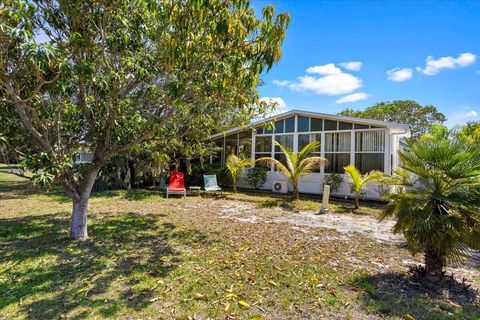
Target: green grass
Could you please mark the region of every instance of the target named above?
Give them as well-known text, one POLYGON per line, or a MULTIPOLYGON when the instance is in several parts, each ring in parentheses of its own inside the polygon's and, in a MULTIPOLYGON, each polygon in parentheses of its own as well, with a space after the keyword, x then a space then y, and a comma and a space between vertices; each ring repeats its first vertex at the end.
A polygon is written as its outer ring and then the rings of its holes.
MULTIPOLYGON (((398 273, 384 273, 389 270, 373 269, 367 262, 394 257, 395 262, 409 256, 405 250, 353 235, 350 241, 328 240, 312 242, 310 237, 337 236, 334 231, 322 229, 301 233, 286 225, 242 223, 218 217, 218 211, 232 203, 254 205, 260 216, 279 210, 284 214, 296 211, 318 211, 320 203, 313 201, 290 202, 287 198, 226 193, 224 197, 193 197, 164 199, 158 192, 142 190, 100 192, 93 194, 90 203, 89 228, 90 239, 81 243, 68 239, 70 201, 57 190, 45 192, 34 188, 18 177, 0 172, 0 306, 0 319, 99 319, 103 318, 204 319, 297 319, 340 318, 403 319, 409 315, 417 319, 477 319, 480 315, 477 305, 454 300, 456 307, 444 299, 427 296, 424 292, 396 285, 404 279, 398 273), (363 262, 363 266, 352 264, 352 258, 363 262)), ((348 212, 339 205, 335 210, 348 212)))

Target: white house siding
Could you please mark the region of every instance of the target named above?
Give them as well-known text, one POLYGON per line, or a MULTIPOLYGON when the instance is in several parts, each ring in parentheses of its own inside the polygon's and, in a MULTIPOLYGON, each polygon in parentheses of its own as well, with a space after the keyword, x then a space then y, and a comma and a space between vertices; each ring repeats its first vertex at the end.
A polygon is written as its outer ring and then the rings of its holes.
MULTIPOLYGON (((321 141, 321 148, 316 155, 332 159, 336 163, 326 169, 322 167, 318 172, 301 177, 299 185, 299 192, 320 195, 323 191, 324 178, 328 171, 336 171, 343 176, 344 180, 338 191, 331 193, 337 196, 352 196, 348 179, 343 173, 343 166, 349 164, 363 165, 364 170, 368 171, 379 166, 385 173, 390 173, 399 165, 398 154, 401 138, 409 136, 409 131, 406 126, 378 121, 343 117, 309 112, 305 112, 293 110, 275 118, 266 120, 280 122, 276 131, 264 130, 262 126, 265 121, 254 123, 248 128, 234 129, 222 136, 218 135, 213 139, 225 141, 225 137, 236 135, 240 132, 251 132, 251 158, 266 156, 273 157, 281 155, 274 149, 273 140, 278 140, 292 148, 294 152, 298 152, 300 136, 304 139, 321 141), (272 137, 271 146, 263 144, 261 152, 255 148, 257 139, 263 137, 272 137)), ((271 169, 267 174, 267 181, 262 188, 266 190, 272 190, 273 181, 283 181, 287 180, 282 174, 271 169)), ((367 188, 364 198, 373 199, 379 199, 378 187, 372 182, 367 188)), ((243 176, 239 181, 239 187, 249 188, 243 176)), ((291 184, 288 191, 292 191, 291 184)))
MULTIPOLYGON (((323 193, 324 177, 326 174, 313 173, 300 178, 299 187, 300 193, 321 195, 323 193)), ((277 172, 268 171, 267 174, 267 181, 261 189, 264 190, 272 190, 273 185, 273 181, 287 181, 284 175, 277 172)), ((338 191, 330 193, 334 196, 346 197, 352 197, 353 195, 350 191, 350 184, 344 174, 344 180, 338 191)), ((366 192, 363 198, 366 199, 378 200, 380 197, 376 183, 372 183, 366 188, 366 192)), ((241 188, 251 188, 246 181, 245 177, 241 177, 238 181, 237 187, 241 188)), ((290 193, 293 189, 291 184, 288 184, 289 188, 288 189, 290 193)))

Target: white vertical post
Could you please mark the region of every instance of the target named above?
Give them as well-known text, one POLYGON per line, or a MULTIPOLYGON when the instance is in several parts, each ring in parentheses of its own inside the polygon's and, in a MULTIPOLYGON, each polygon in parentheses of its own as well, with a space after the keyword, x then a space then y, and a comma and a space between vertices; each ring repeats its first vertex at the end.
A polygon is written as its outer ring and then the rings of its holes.
MULTIPOLYGON (((274 158, 275 158, 275 147, 274 143, 275 137, 275 133, 272 133, 271 138, 272 136, 271 143, 271 157, 274 158)), ((274 166, 272 165, 270 169, 271 172, 275 171, 274 170, 274 166)))
MULTIPOLYGON (((320 153, 321 157, 325 158, 325 133, 323 130, 321 133, 321 151, 320 153)), ((320 171, 320 172, 323 176, 325 172, 325 170, 324 166, 321 166, 320 171)), ((322 127, 323 129, 323 126, 322 127)))
POLYGON ((384 158, 384 172, 388 174, 392 173, 391 172, 391 155, 390 157, 391 151, 391 138, 390 131, 387 127, 385 130, 385 136, 384 141, 385 145, 384 158))
POLYGON ((222 155, 221 164, 225 164, 226 152, 226 136, 224 133, 223 138, 223 148, 222 155))
POLYGON ((251 150, 251 161, 255 161, 255 152, 256 142, 255 129, 252 129, 251 150))
POLYGON ((238 158, 240 155, 240 149, 239 132, 237 132, 237 143, 236 154, 238 158))
POLYGON ((294 153, 298 153, 298 117, 296 114, 295 116, 294 130, 293 135, 293 151, 294 153))
POLYGON ((351 140, 350 157, 350 164, 354 166, 355 166, 355 133, 352 129, 351 134, 351 140))
POLYGON ((328 206, 329 204, 330 186, 328 185, 324 185, 322 201, 321 210, 320 208, 320 213, 327 213, 329 210, 328 206))

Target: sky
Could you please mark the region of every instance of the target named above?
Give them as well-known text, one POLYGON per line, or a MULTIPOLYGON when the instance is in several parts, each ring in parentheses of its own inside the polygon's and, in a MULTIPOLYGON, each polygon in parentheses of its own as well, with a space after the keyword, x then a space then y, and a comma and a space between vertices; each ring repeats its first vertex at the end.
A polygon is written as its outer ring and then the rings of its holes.
POLYGON ((253 6, 257 11, 268 4, 273 4, 277 12, 289 12, 291 20, 282 49, 282 58, 270 71, 262 76, 264 83, 259 89, 262 98, 277 101, 281 110, 299 109, 334 114, 346 108, 361 110, 377 102, 401 99, 412 99, 423 105, 434 105, 448 118, 447 124, 451 126, 480 119, 480 1, 469 2, 461 1, 398 1, 319 1, 309 0, 275 1, 253 0, 253 6))

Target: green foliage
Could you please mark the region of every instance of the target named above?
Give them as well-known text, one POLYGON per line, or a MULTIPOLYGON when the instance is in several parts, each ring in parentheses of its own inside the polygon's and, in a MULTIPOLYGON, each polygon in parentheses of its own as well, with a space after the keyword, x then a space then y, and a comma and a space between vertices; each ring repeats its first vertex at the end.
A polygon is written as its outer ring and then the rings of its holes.
POLYGON ((202 186, 204 182, 203 177, 204 174, 213 174, 217 176, 217 181, 220 186, 227 186, 231 184, 231 180, 230 175, 225 165, 217 164, 207 164, 201 165, 200 163, 192 164, 192 174, 185 176, 185 181, 187 185, 202 186))
POLYGON ((409 125, 411 131, 412 137, 417 138, 429 131, 431 124, 436 123, 442 123, 446 121, 446 117, 442 113, 438 111, 436 107, 432 105, 423 106, 415 101, 409 100, 396 100, 391 102, 381 102, 369 107, 362 111, 358 111, 350 109, 346 109, 338 113, 339 115, 380 120, 385 121, 401 123, 409 125))
POLYGON ((292 198, 295 200, 299 198, 298 188, 299 178, 303 175, 313 172, 318 169, 328 161, 324 158, 316 156, 312 156, 312 153, 319 148, 320 144, 318 141, 314 141, 306 145, 298 154, 293 152, 293 150, 283 146, 278 142, 274 140, 274 144, 280 148, 286 159, 286 163, 284 164, 280 161, 270 157, 263 157, 255 161, 266 164, 269 166, 275 166, 277 170, 286 176, 293 185, 293 191, 292 198))
POLYGON ((471 121, 461 128, 457 135, 457 138, 462 141, 464 141, 468 143, 480 145, 480 121, 471 121))
POLYGON ((40 173, 35 173, 32 178, 32 182, 34 186, 44 187, 47 188, 51 185, 54 180, 54 175, 51 174, 47 172, 38 172, 40 173))
POLYGON ((6 0, 0 8, 0 134, 6 138, 7 144, 36 168, 54 175, 56 180, 73 199, 88 198, 95 177, 108 160, 141 144, 155 139, 174 143, 194 137, 204 137, 215 131, 249 122, 252 117, 264 114, 269 107, 259 102, 257 90, 262 73, 269 70, 281 57, 281 47, 289 21, 288 13, 276 15, 272 6, 266 6, 258 17, 248 1, 240 0, 226 1, 218 0, 158 1, 150 0, 122 1, 74 1, 60 2, 53 0, 32 1, 22 0, 6 0), (72 158, 81 150, 91 151, 95 156, 89 165, 71 166, 72 158), (30 161, 44 152, 50 161, 30 161))
POLYGON ((334 192, 338 191, 340 187, 343 182, 343 176, 337 173, 333 173, 331 174, 326 174, 325 177, 325 184, 330 186, 332 192, 334 192))
POLYGON ((227 159, 226 164, 225 164, 228 171, 232 180, 233 187, 233 191, 236 192, 236 186, 239 175, 240 177, 243 173, 243 170, 248 166, 254 165, 251 159, 242 159, 238 157, 234 154, 230 154, 227 159))
POLYGON ((154 175, 158 175, 159 177, 163 177, 165 173, 169 170, 169 166, 171 161, 171 157, 167 154, 159 152, 153 152, 151 156, 151 160, 150 167, 154 175))
POLYGON ((265 183, 267 179, 267 171, 265 168, 259 167, 256 167, 248 169, 246 177, 247 183, 255 189, 259 189, 262 188, 265 183))
POLYGON ((399 192, 389 195, 390 202, 380 218, 393 217, 397 220, 394 228, 394 232, 402 232, 406 237, 410 250, 414 253, 421 251, 425 252, 426 271, 431 274, 440 274, 446 260, 457 261, 463 255, 468 254, 468 247, 475 249, 480 249, 480 150, 474 146, 454 139, 417 141, 416 143, 408 141, 400 152, 401 166, 402 170, 391 176, 384 179, 384 183, 395 186, 399 192))
POLYGON ((377 181, 382 177, 383 173, 376 171, 372 171, 366 174, 362 175, 360 171, 353 165, 349 165, 344 167, 345 172, 349 178, 352 192, 355 194, 355 210, 359 209, 359 203, 360 199, 365 191, 365 189, 369 183, 377 181))

